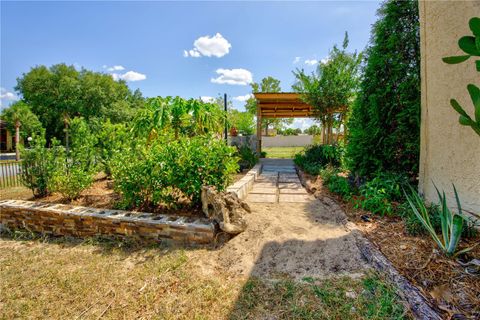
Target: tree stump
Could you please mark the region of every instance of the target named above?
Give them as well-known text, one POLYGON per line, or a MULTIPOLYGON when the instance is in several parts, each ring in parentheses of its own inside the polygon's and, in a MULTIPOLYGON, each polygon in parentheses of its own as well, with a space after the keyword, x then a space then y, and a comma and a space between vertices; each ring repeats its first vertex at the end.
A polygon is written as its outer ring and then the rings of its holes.
POLYGON ((247 224, 244 218, 246 214, 251 212, 251 210, 247 203, 239 199, 235 193, 231 192, 219 192, 214 186, 203 186, 201 195, 202 205, 202 210, 207 217, 211 220, 217 222, 221 230, 227 233, 235 235, 242 232, 246 229, 247 224))

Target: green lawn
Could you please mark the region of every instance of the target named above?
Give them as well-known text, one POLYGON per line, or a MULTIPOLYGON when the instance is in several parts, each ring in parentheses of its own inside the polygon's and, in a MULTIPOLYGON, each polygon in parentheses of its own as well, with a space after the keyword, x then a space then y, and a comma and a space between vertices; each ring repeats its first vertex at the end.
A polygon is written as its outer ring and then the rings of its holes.
POLYGON ((294 158, 294 155, 304 149, 304 147, 266 147, 261 150, 267 153, 266 157, 269 158, 294 158))

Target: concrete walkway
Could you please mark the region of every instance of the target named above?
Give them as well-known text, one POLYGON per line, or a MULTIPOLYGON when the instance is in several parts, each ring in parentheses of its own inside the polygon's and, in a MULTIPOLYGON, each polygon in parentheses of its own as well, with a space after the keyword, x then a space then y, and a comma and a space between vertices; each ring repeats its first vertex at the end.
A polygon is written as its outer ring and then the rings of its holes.
POLYGON ((261 163, 263 164, 263 169, 261 174, 255 181, 252 189, 247 196, 246 201, 252 203, 299 203, 306 202, 313 200, 313 196, 308 194, 300 181, 293 162, 291 159, 261 159, 261 163))

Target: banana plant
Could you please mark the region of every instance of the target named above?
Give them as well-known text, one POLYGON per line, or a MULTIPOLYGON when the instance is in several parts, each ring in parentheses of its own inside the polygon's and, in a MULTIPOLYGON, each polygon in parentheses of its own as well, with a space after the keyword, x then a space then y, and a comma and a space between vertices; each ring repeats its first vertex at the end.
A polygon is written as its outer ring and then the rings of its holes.
POLYGON ((410 196, 404 191, 407 200, 414 214, 429 233, 431 237, 441 250, 448 256, 456 256, 472 249, 471 247, 457 252, 457 247, 462 233, 463 225, 465 218, 462 213, 461 205, 457 191, 454 185, 453 185, 457 206, 458 213, 452 212, 447 205, 445 193, 441 193, 435 185, 440 202, 441 209, 439 213, 441 225, 441 237, 438 236, 430 220, 430 215, 423 201, 415 190, 410 185, 410 196))
MULTIPOLYGON (((461 50, 465 52, 467 55, 445 57, 441 60, 448 64, 457 64, 465 61, 474 56, 480 57, 480 17, 475 17, 470 19, 469 26, 474 36, 465 36, 459 39, 458 44, 461 50)), ((459 121, 460 125, 469 126, 480 136, 480 89, 476 86, 470 83, 467 88, 473 103, 475 111, 474 112, 474 119, 466 113, 464 109, 455 99, 451 99, 450 103, 454 109, 456 111, 460 114, 459 121)), ((477 71, 480 71, 480 59, 475 61, 477 71)))

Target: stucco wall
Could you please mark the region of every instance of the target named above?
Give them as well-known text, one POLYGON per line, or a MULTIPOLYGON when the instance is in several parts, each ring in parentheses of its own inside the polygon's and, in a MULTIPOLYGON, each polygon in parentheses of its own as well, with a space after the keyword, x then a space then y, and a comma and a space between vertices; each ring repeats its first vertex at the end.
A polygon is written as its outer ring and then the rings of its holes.
POLYGON ((480 73, 477 72, 472 58, 461 64, 452 65, 444 64, 441 57, 464 54, 458 47, 457 43, 460 36, 472 35, 467 23, 472 16, 480 16, 480 1, 422 1, 419 5, 420 9, 421 39, 422 114, 421 133, 420 181, 419 188, 425 195, 426 199, 432 202, 437 202, 437 196, 432 181, 447 193, 449 202, 453 208, 455 203, 452 188, 452 182, 456 186, 465 209, 474 213, 480 213, 480 137, 469 127, 461 126, 458 122, 458 114, 452 108, 449 102, 451 98, 455 98, 473 118, 473 106, 466 88, 468 83, 473 83, 480 87, 480 73))

